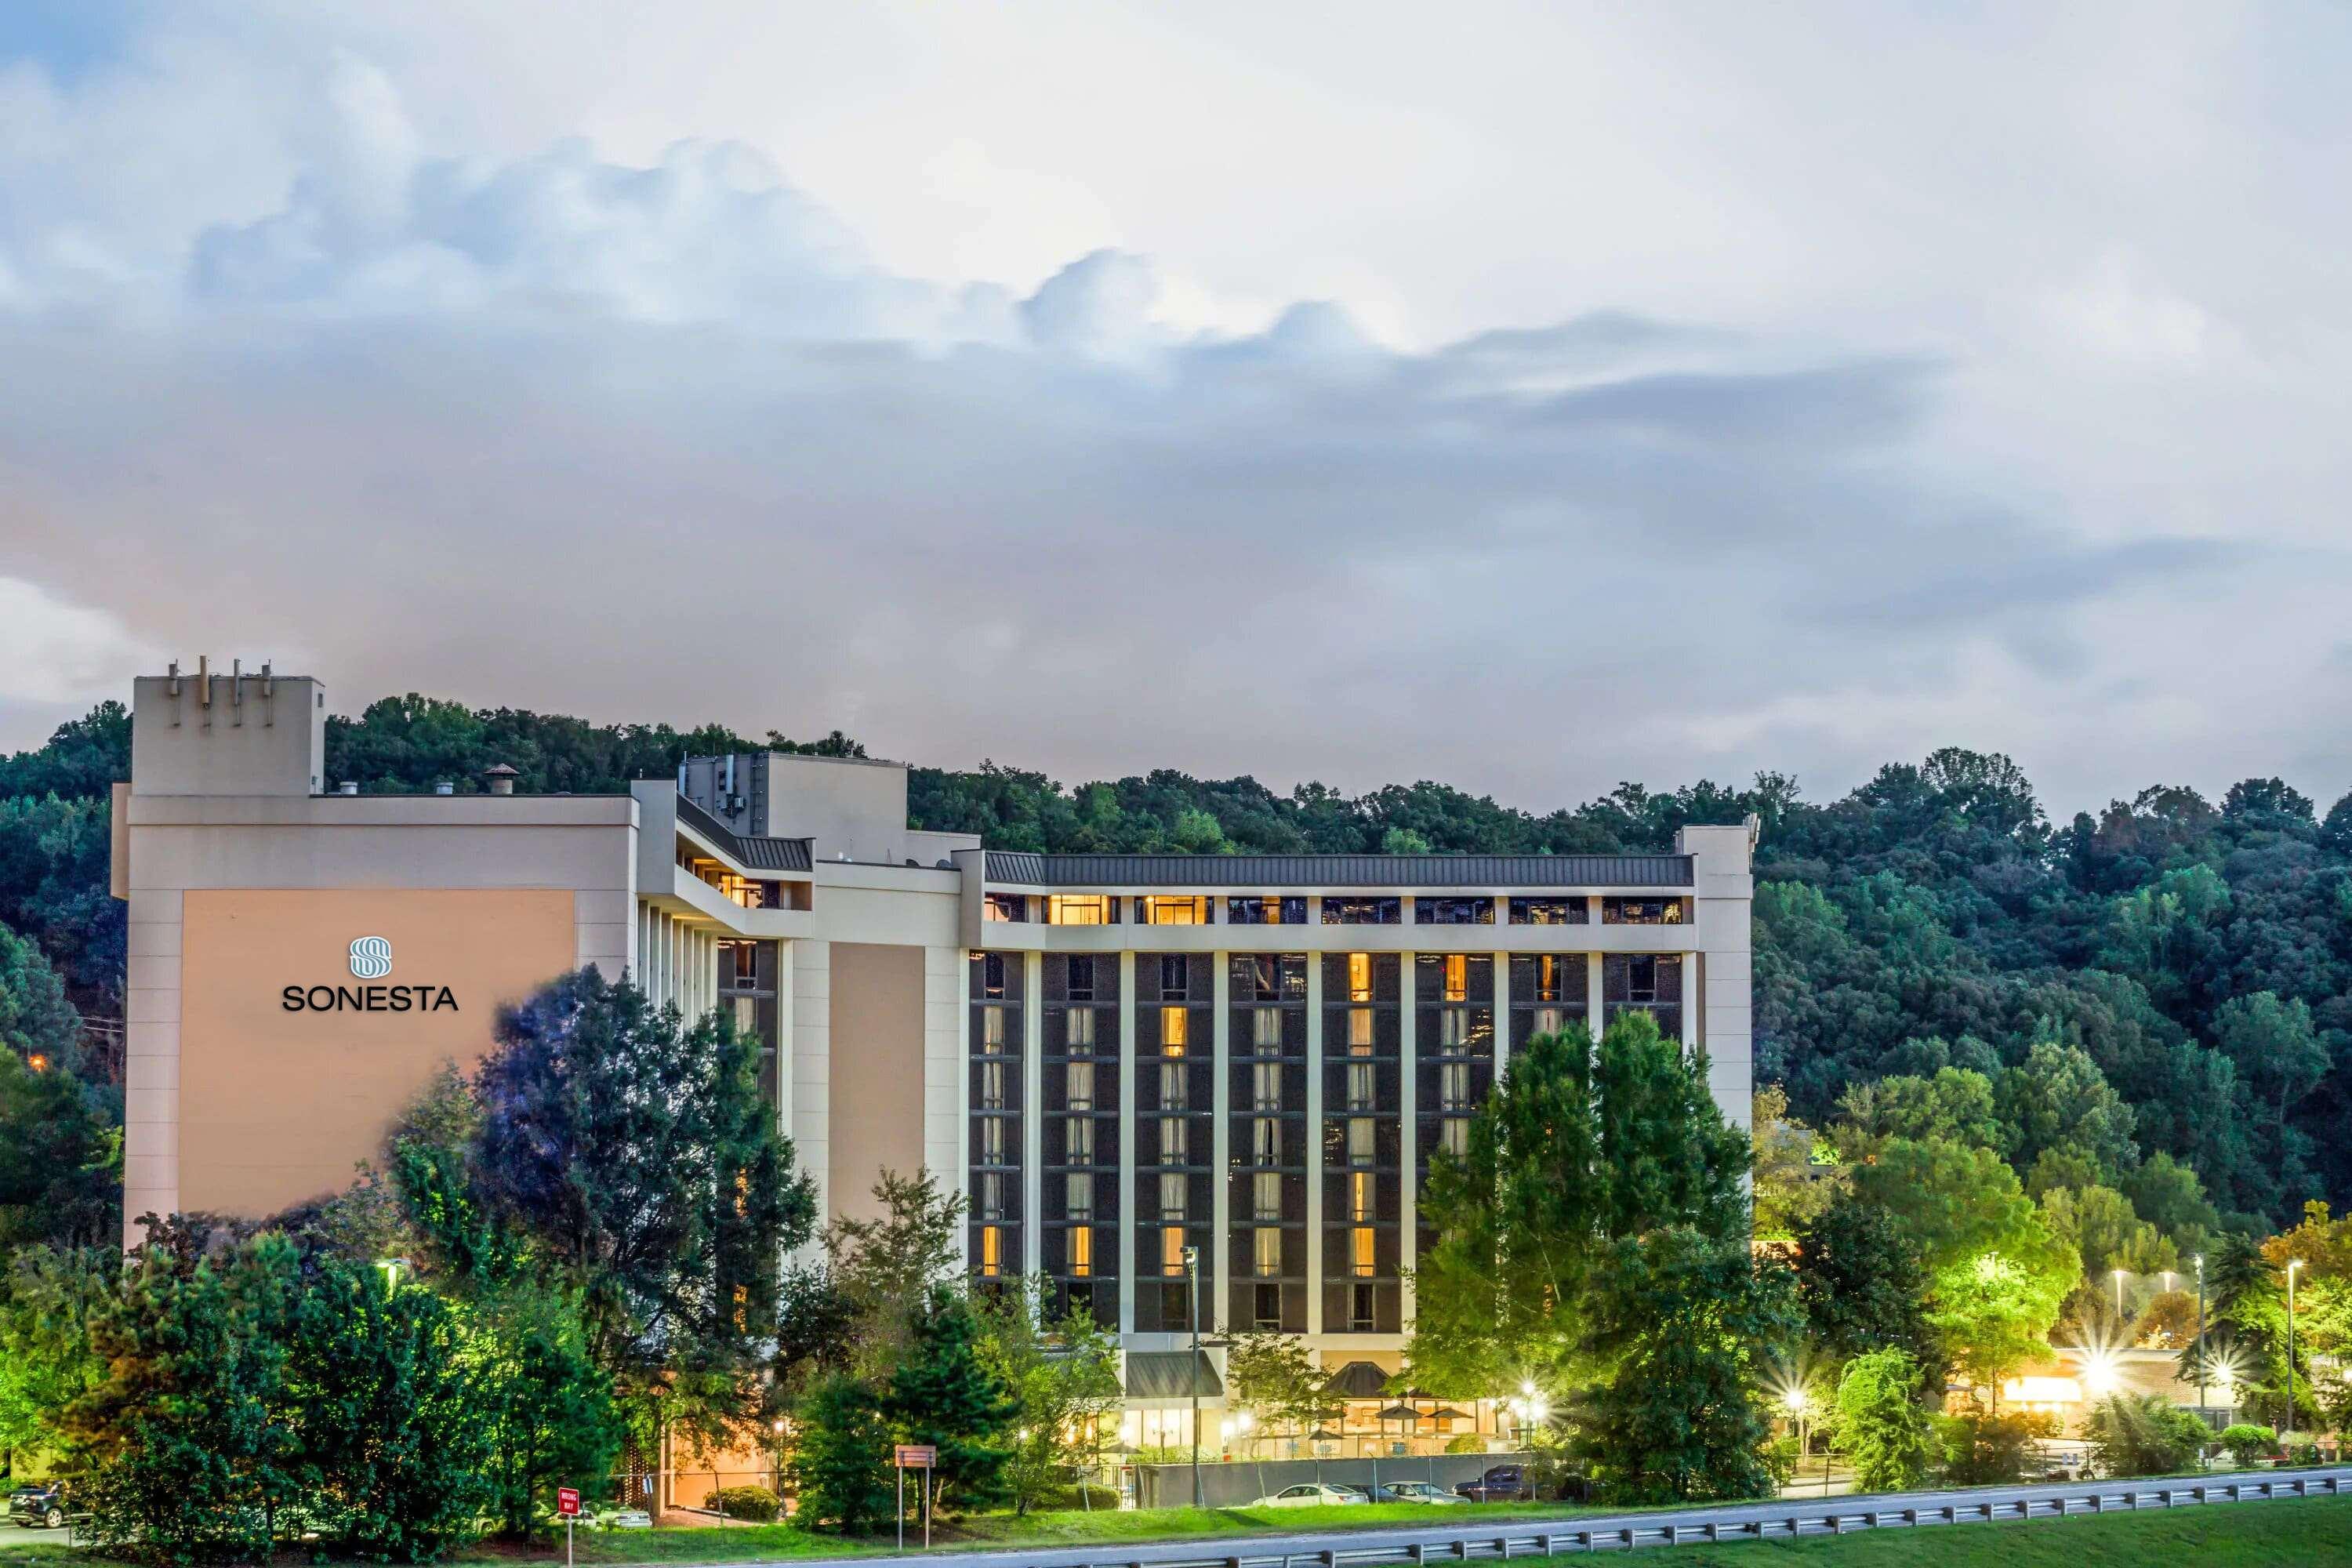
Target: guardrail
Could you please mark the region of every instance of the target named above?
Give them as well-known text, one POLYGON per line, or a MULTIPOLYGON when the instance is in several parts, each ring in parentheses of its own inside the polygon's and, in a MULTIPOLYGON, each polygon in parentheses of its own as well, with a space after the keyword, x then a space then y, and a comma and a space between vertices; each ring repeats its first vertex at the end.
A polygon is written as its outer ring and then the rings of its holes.
POLYGON ((1480 1527, 1408 1538, 1383 1531, 1362 1545, 1286 1552, 1221 1549, 1191 1557, 1162 1553, 1088 1556, 1080 1549, 1053 1553, 1054 1560, 1071 1568, 1347 1568, 1350 1565, 1437 1563, 1556 1556, 1614 1550, 1844 1533, 1859 1530, 1929 1527, 2315 1496, 2352 1495, 2352 1468, 2278 1475, 2242 1474, 2203 1480, 2112 1481, 2025 1489, 1996 1498, 1907 1503, 1892 1497, 1874 1507, 1869 1498, 1813 1501, 1803 1505, 1727 1504, 1720 1511, 1740 1513, 1740 1519, 1697 1522, 1626 1516, 1602 1521, 1530 1521, 1519 1528, 1480 1527))

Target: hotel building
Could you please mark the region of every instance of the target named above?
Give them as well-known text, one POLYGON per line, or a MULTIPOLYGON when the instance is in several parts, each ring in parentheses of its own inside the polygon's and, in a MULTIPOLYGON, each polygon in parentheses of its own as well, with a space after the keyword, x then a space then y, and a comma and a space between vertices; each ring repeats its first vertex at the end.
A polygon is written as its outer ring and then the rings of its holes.
POLYGON ((1137 856, 1003 852, 968 836, 908 829, 904 767, 775 752, 698 759, 622 795, 438 794, 369 795, 325 776, 323 689, 312 679, 199 670, 135 682, 132 777, 116 796, 113 887, 129 904, 126 1237, 150 1211, 264 1215, 341 1188, 417 1087, 445 1060, 467 1067, 489 1047, 496 1011, 565 970, 593 963, 691 1011, 722 1007, 764 1043, 775 1110, 829 1213, 866 1214, 878 1171, 926 1167, 969 1195, 969 1265, 982 1279, 1037 1273, 1118 1330, 1139 1405, 1191 1331, 1274 1329, 1303 1336, 1332 1370, 1393 1371, 1413 1310, 1411 1268, 1427 1240, 1415 1203, 1435 1150, 1462 1147, 1469 1117, 1532 1034, 1638 1008, 1708 1054, 1711 1091, 1734 1123, 1750 1118, 1749 826, 1685 828, 1670 854, 1616 856, 1137 856))

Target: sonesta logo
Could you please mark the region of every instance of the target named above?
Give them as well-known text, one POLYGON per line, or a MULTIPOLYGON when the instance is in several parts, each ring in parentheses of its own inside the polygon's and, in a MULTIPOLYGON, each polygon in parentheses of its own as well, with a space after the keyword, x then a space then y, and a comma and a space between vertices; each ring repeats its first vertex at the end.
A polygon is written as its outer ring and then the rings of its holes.
MULTIPOLYGON (((432 1012, 459 1010, 450 988, 445 985, 403 984, 389 985, 370 984, 360 985, 287 985, 281 991, 281 1006, 288 1011, 432 1012)), ((388 938, 371 935, 353 939, 347 949, 351 974, 362 981, 380 981, 392 973, 392 950, 388 938)))

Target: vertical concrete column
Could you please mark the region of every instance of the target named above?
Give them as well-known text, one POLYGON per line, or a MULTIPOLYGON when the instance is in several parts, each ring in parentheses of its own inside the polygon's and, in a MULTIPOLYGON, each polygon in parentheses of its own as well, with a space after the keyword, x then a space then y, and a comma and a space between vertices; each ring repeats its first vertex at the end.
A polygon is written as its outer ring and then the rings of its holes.
POLYGON ((1023 954, 1024 978, 1021 1106, 1023 1132, 1021 1196, 1024 1273, 1037 1274, 1042 1268, 1044 1063, 1042 1058, 1043 1019, 1043 952, 1032 950, 1023 954))
MULTIPOLYGON (((125 1008, 125 1132, 123 1244, 137 1247, 146 1237, 138 1216, 148 1212, 166 1216, 180 1210, 179 1126, 182 1004, 182 959, 184 922, 184 890, 134 886, 129 888, 125 1008)), ((135 878, 140 862, 134 855, 131 862, 135 878)))
MULTIPOLYGON (((1418 1130, 1416 954, 1409 951, 1399 954, 1400 1064, 1400 1212, 1399 1257, 1402 1267, 1410 1271, 1417 1262, 1418 1130)), ((1402 1325, 1409 1331, 1415 1313, 1416 1290, 1409 1275, 1401 1289, 1402 1325)))
POLYGON ((1700 955, 1696 952, 1685 952, 1681 954, 1679 997, 1682 1036, 1686 1053, 1703 1038, 1704 1032, 1699 987, 1700 955))
POLYGON ((1492 1001, 1491 1005, 1494 1036, 1494 1076, 1498 1085, 1508 1068, 1511 1045, 1510 953, 1507 951, 1498 951, 1493 954, 1492 1001))
MULTIPOLYGON (((793 1136, 799 1163, 811 1177, 817 1194, 817 1219, 820 1226, 833 1214, 827 1184, 830 1159, 829 1119, 830 1049, 830 943, 824 941, 803 939, 792 943, 793 967, 792 1012, 793 1136)), ((960 1190, 967 1179, 960 1171, 956 1184, 960 1190)))
POLYGON ((1136 1228, 1139 1219, 1137 1192, 1137 1152, 1140 1123, 1136 1055, 1136 953, 1130 949, 1118 952, 1118 1089, 1120 1105, 1117 1254, 1118 1276, 1118 1331, 1122 1336, 1133 1334, 1135 1320, 1137 1253, 1136 1228))
POLYGON ((1212 1140, 1212 1258, 1204 1259, 1201 1276, 1213 1292, 1212 1300, 1202 1303, 1200 1317, 1205 1330, 1223 1324, 1230 1300, 1231 1244, 1231 1109, 1234 1099, 1231 1082, 1231 1010, 1229 953, 1220 950, 1213 953, 1213 1104, 1214 1115, 1212 1140))
MULTIPOLYGON (((776 963, 777 1008, 777 1111, 779 1130, 788 1138, 793 1136, 796 1068, 794 1063, 796 1041, 794 998, 794 949, 798 942, 790 939, 778 942, 776 963)), ((795 1143, 794 1162, 805 1168, 802 1153, 795 1143)))
MULTIPOLYGON (((1324 1178, 1323 954, 1310 947, 1307 954, 1307 1065, 1306 1099, 1307 1138, 1306 1206, 1307 1282, 1306 1331, 1310 1338, 1323 1334, 1324 1178)), ((1319 910, 1315 909, 1310 902, 1310 919, 1319 920, 1319 910)))
POLYGON ((1602 959, 1600 953, 1586 954, 1588 1017, 1590 1028, 1596 1041, 1604 1028, 1603 1004, 1604 989, 1602 959))

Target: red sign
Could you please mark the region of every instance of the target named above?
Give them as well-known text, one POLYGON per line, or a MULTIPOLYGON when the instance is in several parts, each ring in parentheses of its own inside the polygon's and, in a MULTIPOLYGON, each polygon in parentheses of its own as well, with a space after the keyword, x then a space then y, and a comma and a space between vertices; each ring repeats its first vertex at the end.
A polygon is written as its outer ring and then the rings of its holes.
POLYGON ((576 1489, 559 1487, 557 1500, 559 1516, 570 1518, 578 1516, 581 1512, 580 1494, 576 1489))
POLYGON ((936 1446, 918 1445, 898 1445, 896 1451, 898 1468, 934 1468, 936 1462, 936 1446))

